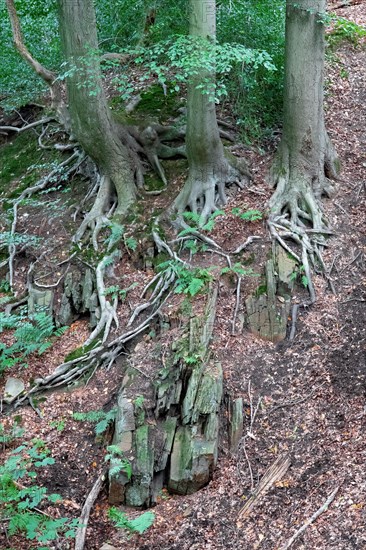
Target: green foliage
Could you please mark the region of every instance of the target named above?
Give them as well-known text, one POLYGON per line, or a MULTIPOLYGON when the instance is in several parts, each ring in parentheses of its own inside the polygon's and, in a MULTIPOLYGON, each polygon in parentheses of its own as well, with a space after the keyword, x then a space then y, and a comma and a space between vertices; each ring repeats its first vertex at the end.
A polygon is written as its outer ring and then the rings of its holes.
POLYGON ((136 251, 138 243, 134 237, 130 236, 126 236, 125 231, 126 231, 125 226, 118 223, 114 221, 109 223, 108 228, 110 229, 110 233, 105 242, 109 251, 123 239, 125 245, 128 250, 136 251))
POLYGON ((106 412, 102 410, 90 411, 86 413, 82 413, 78 412, 73 413, 73 418, 78 421, 89 422, 95 424, 95 431, 96 435, 100 435, 104 433, 107 429, 110 424, 115 420, 117 409, 112 409, 106 412))
POLYGON ((7 231, 0 233, 0 248, 5 246, 14 245, 16 246, 21 245, 37 245, 41 239, 33 235, 24 234, 18 233, 12 233, 9 231, 7 231))
POLYGON ((126 475, 128 480, 130 480, 132 475, 132 467, 130 462, 124 457, 124 453, 117 445, 111 445, 106 448, 108 452, 105 456, 105 461, 111 463, 111 466, 109 470, 110 475, 113 476, 118 474, 122 472, 126 475))
POLYGON ((198 229, 206 231, 211 231, 214 229, 216 217, 224 215, 226 213, 222 210, 218 210, 212 213, 205 223, 199 214, 194 212, 184 212, 183 217, 188 221, 193 222, 193 225, 185 229, 178 234, 178 238, 183 236, 188 235, 193 231, 197 231, 198 229))
POLYGON ((153 523, 155 519, 155 514, 150 511, 145 512, 138 517, 134 519, 128 519, 127 515, 123 512, 114 507, 111 507, 108 512, 108 517, 112 520, 116 527, 128 530, 132 534, 136 533, 143 534, 153 523))
POLYGON ((36 352, 40 355, 44 353, 52 344, 51 338, 61 336, 68 327, 55 328, 52 317, 43 311, 38 311, 28 317, 25 308, 17 314, 6 315, 0 311, 0 334, 5 330, 14 330, 13 337, 14 343, 8 346, 4 343, 0 342, 0 373, 6 369, 22 361, 22 358, 36 352))
POLYGON ((114 285, 109 287, 105 289, 105 295, 111 295, 113 300, 117 297, 123 302, 126 298, 129 291, 130 291, 137 286, 139 284, 135 282, 130 285, 126 288, 125 289, 121 289, 118 285, 114 285))
POLYGON ((0 279, 0 292, 6 293, 10 293, 11 291, 10 283, 6 279, 2 279, 1 281, 0 279))
POLYGON ((263 214, 261 211, 257 210, 252 210, 244 211, 243 212, 241 208, 233 208, 232 210, 232 214, 239 217, 241 219, 247 221, 254 222, 262 219, 263 218, 263 214))
POLYGON ((305 274, 305 269, 303 265, 301 265, 297 268, 296 268, 290 276, 290 281, 299 281, 306 289, 308 286, 309 282, 308 278, 305 274))
POLYGON ((66 423, 64 419, 60 419, 60 420, 51 421, 50 423, 50 427, 53 428, 55 428, 58 432, 62 432, 65 428, 66 423))
POLYGON ((173 260, 166 261, 158 265, 159 270, 172 270, 176 276, 176 280, 175 293, 180 294, 182 293, 192 297, 203 291, 206 286, 213 278, 212 274, 210 273, 210 269, 202 268, 190 268, 181 262, 173 260))
POLYGON ((214 83, 211 78, 205 79, 196 87, 209 96, 213 101, 227 95, 226 79, 237 65, 247 66, 256 70, 260 67, 266 71, 272 71, 276 70, 271 57, 268 53, 260 49, 256 50, 248 48, 240 44, 211 42, 200 37, 183 36, 179 35, 159 42, 149 47, 141 47, 135 50, 136 55, 135 62, 143 65, 144 73, 141 80, 154 78, 163 85, 170 83, 170 90, 174 92, 180 91, 181 84, 189 82, 196 78, 201 73, 211 74, 216 73, 217 78, 214 83))
POLYGON ((366 36, 366 28, 346 18, 340 17, 333 13, 331 13, 326 18, 326 23, 331 26, 331 31, 327 35, 328 44, 333 48, 338 46, 342 41, 347 41, 356 46, 359 44, 360 40, 366 36))
POLYGON ((140 395, 135 398, 134 403, 135 407, 140 408, 142 408, 145 400, 144 396, 143 396, 140 395))
POLYGON ((4 521, 8 521, 7 533, 11 537, 21 532, 28 540, 46 543, 56 540, 62 535, 66 538, 74 537, 79 521, 66 518, 54 519, 50 516, 41 514, 38 508, 44 503, 52 504, 61 501, 61 496, 57 494, 47 494, 46 488, 31 483, 37 476, 36 469, 51 465, 55 462, 42 440, 32 440, 32 443, 24 443, 11 452, 9 456, 0 467, 0 516, 4 521), (21 485, 18 480, 22 480, 21 485))
POLYGON ((196 353, 194 354, 190 353, 192 354, 187 354, 183 356, 183 358, 184 362, 188 365, 196 365, 202 361, 202 357, 201 355, 196 353))
POLYGON ((236 42, 247 48, 269 52, 276 71, 268 71, 264 66, 236 65, 227 83, 227 90, 234 109, 242 137, 247 143, 270 136, 274 127, 280 123, 282 114, 284 61, 285 27, 285 0, 265 0, 235 2, 224 0, 220 4, 217 16, 217 34, 219 42, 231 42, 234 36, 236 42))
POLYGON ((258 274, 254 273, 252 269, 250 267, 249 269, 245 268, 240 263, 236 263, 230 267, 226 267, 221 270, 221 274, 225 274, 230 273, 234 274, 240 277, 249 276, 259 276, 258 274))
MULTIPOLYGON (((0 105, 8 110, 27 104, 44 94, 46 87, 44 83, 18 54, 13 45, 10 23, 4 1, 0 3, 0 42, 2 46, 2 53, 0 63, 1 85, 1 98, 0 105)), ((52 0, 27 0, 27 2, 15 1, 22 28, 25 43, 30 52, 45 66, 50 69, 56 69, 60 62, 60 52, 56 2, 52 0)))

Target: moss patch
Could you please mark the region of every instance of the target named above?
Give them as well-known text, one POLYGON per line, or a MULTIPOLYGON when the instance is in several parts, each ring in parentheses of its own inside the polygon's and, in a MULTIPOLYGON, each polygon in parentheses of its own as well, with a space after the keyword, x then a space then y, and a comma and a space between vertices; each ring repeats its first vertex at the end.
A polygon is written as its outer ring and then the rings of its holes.
POLYGON ((41 150, 38 145, 35 135, 31 132, 25 132, 16 136, 10 141, 0 147, 0 161, 1 169, 0 194, 7 194, 9 198, 13 198, 30 185, 36 182, 44 169, 44 164, 52 162, 60 158, 60 153, 55 150, 41 150), (30 168, 34 165, 34 169, 30 168), (15 185, 11 185, 13 181, 15 185))
POLYGON ((141 100, 135 110, 140 113, 147 113, 151 115, 155 114, 162 118, 168 118, 177 114, 178 107, 181 106, 181 102, 176 92, 168 92, 165 96, 163 88, 159 85, 155 84, 146 91, 141 94, 141 100))
POLYGON ((145 188, 149 191, 158 191, 162 189, 164 189, 164 184, 162 180, 154 173, 147 173, 149 174, 145 174, 144 178, 145 182, 145 188))
POLYGON ((100 340, 96 339, 86 346, 82 346, 74 350, 67 355, 66 356, 64 360, 65 363, 81 357, 88 352, 95 348, 100 342, 100 340))

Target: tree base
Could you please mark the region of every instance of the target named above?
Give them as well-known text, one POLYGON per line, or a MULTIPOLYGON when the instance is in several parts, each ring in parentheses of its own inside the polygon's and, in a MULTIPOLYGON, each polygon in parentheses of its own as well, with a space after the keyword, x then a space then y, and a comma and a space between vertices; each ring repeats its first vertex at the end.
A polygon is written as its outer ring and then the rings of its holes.
POLYGON ((192 212, 200 214, 202 225, 206 222, 210 215, 216 211, 219 207, 226 205, 227 199, 225 189, 227 185, 236 184, 241 188, 250 181, 250 172, 244 159, 239 159, 230 153, 225 151, 221 159, 216 159, 211 165, 203 167, 193 165, 186 183, 173 204, 173 210, 180 216, 187 208, 192 212))

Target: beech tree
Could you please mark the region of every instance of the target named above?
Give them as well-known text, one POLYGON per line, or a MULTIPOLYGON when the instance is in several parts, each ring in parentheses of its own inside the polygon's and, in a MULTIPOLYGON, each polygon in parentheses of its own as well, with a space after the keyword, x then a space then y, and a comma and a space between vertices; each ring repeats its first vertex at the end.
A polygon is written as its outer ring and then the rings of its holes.
POLYGON ((285 73, 284 94, 284 111, 282 140, 271 171, 271 182, 276 188, 270 202, 271 211, 272 231, 276 238, 291 237, 305 248, 310 255, 319 255, 318 245, 321 240, 322 234, 326 234, 326 224, 320 202, 321 195, 330 195, 333 189, 332 179, 336 178, 340 165, 325 126, 323 100, 325 43, 324 23, 326 11, 326 0, 300 0, 295 3, 291 0, 287 0, 286 19, 285 73))
MULTIPOLYGON (((188 87, 186 145, 189 168, 188 179, 174 203, 174 207, 179 214, 187 208, 200 214, 203 222, 217 209, 217 205, 226 205, 225 185, 234 182, 240 182, 243 177, 248 179, 249 175, 245 162, 238 159, 226 152, 220 138, 214 99, 215 87, 215 75, 214 70, 206 69, 203 62, 197 69, 195 76, 191 77, 188 87)), ((196 41, 199 54, 203 59, 205 55, 205 48, 212 48, 216 38, 216 0, 189 0, 190 37, 196 41)))
POLYGON ((68 64, 67 89, 72 128, 76 138, 88 155, 95 161, 101 172, 101 184, 99 190, 98 197, 88 218, 88 222, 92 222, 103 216, 110 208, 112 185, 117 193, 118 201, 118 211, 125 213, 136 197, 133 163, 127 148, 119 134, 117 126, 112 119, 105 94, 103 89, 99 57, 97 53, 98 47, 95 12, 92 0, 59 0, 59 14, 61 41, 65 59, 68 64))

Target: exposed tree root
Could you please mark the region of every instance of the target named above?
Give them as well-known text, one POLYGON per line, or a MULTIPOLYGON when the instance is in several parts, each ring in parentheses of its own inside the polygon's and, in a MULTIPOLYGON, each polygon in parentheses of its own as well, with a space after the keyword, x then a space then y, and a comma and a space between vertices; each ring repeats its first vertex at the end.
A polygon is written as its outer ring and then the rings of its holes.
POLYGON ((187 181, 180 193, 174 202, 173 207, 174 211, 180 216, 187 208, 192 212, 200 214, 202 226, 206 222, 210 215, 216 211, 219 207, 226 205, 227 199, 225 188, 228 184, 237 183, 242 188, 242 182, 248 182, 251 178, 246 164, 243 159, 239 159, 227 152, 224 157, 218 162, 212 161, 212 163, 205 166, 193 166, 191 170, 187 181))
POLYGON ((106 176, 103 176, 98 179, 99 187, 96 198, 92 207, 79 227, 73 238, 73 242, 78 243, 83 237, 89 228, 91 231, 91 239, 94 249, 98 251, 98 237, 101 230, 109 224, 109 217, 111 213, 111 191, 112 187, 110 178, 106 176))
MULTIPOLYGON (((322 255, 322 250, 326 244, 326 238, 334 233, 327 228, 325 219, 319 201, 315 196, 310 184, 303 179, 293 183, 293 188, 285 178, 279 178, 278 187, 270 202, 272 209, 268 224, 272 239, 288 252, 297 262, 301 267, 306 278, 306 285, 310 296, 300 304, 294 304, 292 311, 292 324, 289 339, 294 340, 299 307, 308 307, 316 302, 316 294, 312 278, 312 271, 321 271, 324 277, 329 279, 322 255), (295 243, 295 247, 289 243, 295 243)), ((330 280, 331 288, 333 288, 330 280)))
POLYGON ((118 301, 118 297, 115 297, 112 305, 106 297, 106 291, 104 283, 104 273, 107 266, 108 266, 116 260, 120 258, 120 252, 116 251, 109 256, 104 257, 102 261, 98 265, 96 269, 96 287, 98 296, 100 311, 100 317, 99 322, 83 345, 87 346, 99 337, 99 336, 103 331, 102 343, 105 342, 109 334, 113 320, 118 329, 119 324, 116 312, 118 301))
POLYGON ((29 130, 41 125, 45 125, 51 121, 55 120, 54 117, 45 117, 32 123, 27 124, 21 127, 13 126, 0 126, 0 133, 7 135, 10 132, 22 133, 29 130))
MULTIPOLYGON (((66 178, 76 171, 85 158, 83 153, 76 151, 73 154, 60 164, 46 176, 34 185, 24 190, 14 202, 13 209, 13 218, 10 231, 8 249, 9 256, 7 261, 8 267, 10 288, 13 289, 14 275, 14 260, 17 253, 19 251, 15 242, 15 236, 18 218, 18 210, 19 206, 23 200, 46 188, 52 182, 54 185, 54 179, 60 177, 60 170, 67 167, 73 161, 75 161, 73 165, 64 172, 62 174, 63 178, 66 178)), ((21 249, 24 250, 24 245, 21 249)))
MULTIPOLYGON (((130 327, 143 312, 150 310, 149 315, 138 325, 119 335, 111 341, 107 342, 112 322, 118 323, 116 312, 116 300, 112 305, 106 297, 104 279, 105 268, 116 259, 117 251, 101 261, 96 269, 97 290, 101 311, 100 319, 97 326, 84 343, 84 347, 94 342, 104 334, 95 347, 80 357, 66 362, 60 365, 49 375, 43 378, 39 378, 34 381, 34 386, 25 394, 16 398, 10 406, 18 407, 38 393, 74 383, 88 372, 100 368, 109 368, 120 355, 126 353, 126 344, 148 329, 154 319, 158 318, 164 305, 169 298, 177 276, 174 267, 159 272, 146 286, 142 293, 143 298, 154 284, 154 289, 148 299, 137 306, 131 315, 126 328, 130 327)), ((173 260, 182 262, 185 266, 189 267, 167 243, 159 236, 156 227, 152 233, 158 250, 165 250, 173 260)), ((231 265, 230 254, 221 251, 216 243, 212 242, 215 246, 212 252, 221 254, 227 258, 229 266, 231 265)), ((197 230, 196 237, 206 239, 197 230)), ((235 319, 237 312, 237 307, 233 318, 235 319)))

